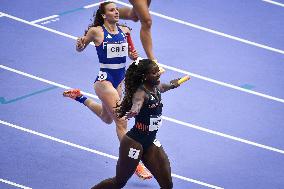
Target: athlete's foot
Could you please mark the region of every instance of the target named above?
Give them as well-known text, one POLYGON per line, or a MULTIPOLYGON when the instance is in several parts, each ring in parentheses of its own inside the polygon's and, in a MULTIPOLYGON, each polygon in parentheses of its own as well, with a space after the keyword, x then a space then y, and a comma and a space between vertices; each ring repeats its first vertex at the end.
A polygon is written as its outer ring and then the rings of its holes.
POLYGON ((135 174, 140 178, 144 180, 153 178, 152 177, 152 175, 148 169, 141 163, 139 163, 136 169, 135 174))
POLYGON ((159 73, 162 74, 166 71, 165 70, 162 66, 160 66, 157 60, 156 59, 152 61, 154 62, 158 65, 159 69, 159 73))
POLYGON ((71 89, 64 91, 63 94, 64 97, 68 97, 74 99, 78 98, 76 97, 81 97, 82 95, 80 91, 80 89, 71 89))

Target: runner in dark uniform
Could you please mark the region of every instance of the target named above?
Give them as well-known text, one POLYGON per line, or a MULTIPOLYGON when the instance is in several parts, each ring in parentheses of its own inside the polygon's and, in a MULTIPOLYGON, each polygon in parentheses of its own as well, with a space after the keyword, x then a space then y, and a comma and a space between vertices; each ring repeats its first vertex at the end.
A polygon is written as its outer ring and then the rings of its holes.
POLYGON ((127 70, 125 80, 125 95, 122 102, 117 107, 116 111, 119 118, 123 117, 127 119, 135 116, 135 124, 131 130, 122 138, 119 150, 119 157, 116 168, 116 176, 105 180, 96 185, 91 189, 106 189, 104 188, 118 189, 123 188, 129 179, 133 174, 140 160, 141 160, 154 176, 162 189, 169 189, 173 188, 170 164, 168 157, 160 143, 156 138, 156 134, 159 128, 162 124, 162 117, 161 119, 163 105, 161 101, 161 93, 177 87, 179 86, 178 79, 173 80, 168 84, 160 84, 160 79, 159 67, 152 60, 144 59, 131 64, 127 70))

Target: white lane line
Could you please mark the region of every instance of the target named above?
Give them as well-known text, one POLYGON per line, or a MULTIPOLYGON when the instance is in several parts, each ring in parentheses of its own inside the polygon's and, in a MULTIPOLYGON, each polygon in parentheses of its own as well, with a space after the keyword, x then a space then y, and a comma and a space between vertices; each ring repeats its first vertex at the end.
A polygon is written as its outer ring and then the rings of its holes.
MULTIPOLYGON (((194 77, 207 81, 223 86, 231 88, 237 90, 242 91, 247 93, 252 94, 265 98, 283 103, 284 103, 284 99, 283 99, 276 97, 275 97, 261 93, 246 89, 233 85, 223 82, 219 81, 206 77, 193 73, 173 67, 162 64, 161 65, 170 70, 175 71, 181 73, 189 74, 193 77, 194 77)), ((3 13, 6 17, 13 19, 17 21, 22 22, 29 25, 46 30, 50 32, 76 40, 77 38, 77 37, 52 29, 46 27, 41 25, 37 24, 30 23, 30 22, 13 16, 3 13)))
MULTIPOLYGON (((284 151, 279 149, 261 144, 244 139, 233 136, 216 131, 205 128, 195 125, 171 118, 166 116, 162 116, 162 118, 168 121, 181 125, 188 127, 205 132, 219 136, 236 141, 254 146, 264 149, 272 151, 279 153, 284 154, 284 151)), ((6 66, 0 65, 0 68, 22 75, 30 78, 44 82, 58 87, 66 89, 70 89, 70 87, 60 84, 35 76, 32 75, 6 66)), ((92 94, 81 91, 82 93, 83 94, 89 97, 99 99, 97 96, 92 94)))
POLYGON ((59 15, 54 15, 50 16, 39 19, 29 22, 32 23, 32 24, 40 22, 54 18, 59 17, 59 15))
POLYGON ((216 131, 205 128, 195 125, 178 120, 164 116, 162 116, 163 119, 168 121, 173 122, 177 124, 192 128, 198 130, 209 133, 215 135, 223 137, 229 139, 243 143, 257 147, 268 150, 282 154, 284 154, 284 150, 279 149, 265 145, 254 142, 244 139, 230 135, 226 134, 216 131))
MULTIPOLYGON (((193 28, 201 30, 207 32, 215 34, 220 36, 234 40, 247 44, 261 48, 275 52, 282 54, 284 54, 284 50, 279 49, 275 48, 265 45, 251 41, 234 36, 227 34, 201 26, 188 22, 178 19, 168 16, 161 14, 156 12, 150 11, 150 14, 157 16, 161 18, 185 25, 193 28)), ((129 7, 132 7, 132 5, 127 3, 122 2, 117 0, 113 0, 113 2, 129 7)), ((91 4, 83 7, 86 9, 94 7, 100 5, 103 1, 102 2, 91 4)), ((263 0, 263 1, 272 3, 280 6, 284 6, 283 4, 268 0, 263 0)))
POLYGON ((284 4, 274 1, 270 0, 261 0, 264 2, 270 3, 276 5, 283 7, 284 7, 284 4))
POLYGON ((0 178, 0 182, 2 182, 16 187, 24 189, 32 189, 32 188, 18 184, 4 179, 0 178))
MULTIPOLYGON (((0 68, 16 73, 33 79, 46 83, 56 86, 60 88, 66 89, 70 89, 72 88, 61 84, 59 84, 55 82, 51 81, 35 76, 32 75, 15 69, 2 65, 0 65, 0 68)), ((90 97, 94 98, 99 99, 98 97, 90 93, 85 92, 81 91, 82 93, 83 94, 90 97)))
POLYGON ((0 17, 4 17, 5 16, 4 13, 0 12, 0 17))
MULTIPOLYGON (((188 22, 178 19, 168 16, 158 13, 151 11, 150 12, 151 14, 165 19, 168 20, 178 23, 194 28, 207 32, 215 34, 220 36, 238 41, 244 43, 261 48, 275 52, 282 54, 284 54, 284 50, 279 49, 271 47, 258 43, 254 42, 244 39, 221 32, 214 30, 201 26, 188 22)), ((113 2, 115 2, 118 4, 120 4, 128 7, 132 7, 132 5, 117 0, 113 0, 113 2)))
MULTIPOLYGON (((61 15, 54 15, 50 16, 42 18, 32 21, 29 22, 34 24, 37 23, 51 19, 59 17, 61 15)), ((92 4, 82 7, 86 9, 92 8, 101 4, 103 1, 101 2, 92 4)))
POLYGON ((91 4, 83 7, 86 9, 94 7, 99 5, 103 2, 105 1, 102 1, 102 2, 91 4))
POLYGON ((61 32, 57 31, 58 30, 51 29, 47 27, 34 23, 32 23, 23 19, 10 15, 9 15, 5 13, 3 13, 4 16, 20 22, 36 27, 50 32, 63 36, 76 40, 78 38, 71 35, 61 32))
MULTIPOLYGON (((59 17, 59 15, 54 15, 50 16, 42 18, 32 21, 29 22, 31 23, 35 24, 33 23, 38 23, 43 21, 48 20, 50 19, 59 17)), ((103 2, 105 1, 103 1, 101 2, 92 4, 82 7, 86 9, 91 8, 97 6, 98 6, 103 2)))
POLYGON ((220 85, 226 87, 230 88, 244 92, 258 96, 268 99, 276 101, 283 103, 284 103, 284 99, 283 99, 269 95, 258 92, 251 90, 250 90, 237 86, 227 83, 213 79, 199 75, 200 74, 197 74, 183 70, 173 67, 163 64, 159 63, 161 66, 170 70, 185 74, 189 75, 193 77, 199 78, 199 79, 203 80, 220 85))
MULTIPOLYGON (((28 129, 12 124, 2 120, 0 120, 1 125, 5 125, 22 131, 35 135, 63 144, 79 149, 93 153, 99 155, 110 158, 116 160, 118 159, 118 157, 92 149, 73 143, 57 138, 51 136, 38 132, 28 129)), ((172 173, 172 176, 179 179, 190 182, 216 189, 222 189, 222 187, 216 186, 203 182, 189 178, 172 173)))

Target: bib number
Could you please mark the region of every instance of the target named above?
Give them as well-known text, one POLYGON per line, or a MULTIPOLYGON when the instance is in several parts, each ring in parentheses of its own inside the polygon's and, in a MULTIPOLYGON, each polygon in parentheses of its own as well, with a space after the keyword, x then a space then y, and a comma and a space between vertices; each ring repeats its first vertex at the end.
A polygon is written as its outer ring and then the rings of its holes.
POLYGON ((156 145, 154 146, 161 147, 162 146, 159 140, 156 139, 152 142, 156 145))
POLYGON ((107 58, 124 57, 128 55, 128 44, 126 43, 121 43, 119 44, 107 44, 107 58))
POLYGON ((149 131, 154 131, 159 129, 159 128, 162 124, 162 118, 159 116, 151 116, 150 119, 149 131))
POLYGON ((140 151, 141 150, 133 149, 135 148, 130 148, 128 156, 129 157, 133 159, 138 159, 140 151))
POLYGON ((102 81, 107 79, 107 73, 102 71, 99 71, 98 78, 99 81, 102 81))

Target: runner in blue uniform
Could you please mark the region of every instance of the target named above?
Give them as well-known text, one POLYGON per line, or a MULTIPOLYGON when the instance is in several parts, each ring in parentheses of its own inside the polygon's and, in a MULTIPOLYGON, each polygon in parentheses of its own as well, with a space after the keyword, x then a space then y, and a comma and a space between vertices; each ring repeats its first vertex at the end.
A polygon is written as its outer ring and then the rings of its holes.
MULTIPOLYGON (((84 36, 77 39, 76 49, 79 53, 84 50, 90 42, 94 42, 96 48, 100 66, 100 70, 95 80, 94 87, 96 93, 102 103, 100 104, 89 98, 82 95, 79 89, 73 89, 64 91, 63 96, 72 98, 82 103, 86 106, 105 122, 105 123, 110 124, 114 121, 116 125, 116 133, 120 141, 127 131, 127 121, 124 119, 119 119, 115 114, 113 109, 120 100, 122 95, 122 88, 121 86, 125 76, 126 56, 128 55, 131 59, 135 59, 139 56, 136 51, 128 51, 128 46, 126 37, 126 33, 131 33, 128 27, 118 25, 119 17, 119 13, 115 4, 111 2, 102 3, 94 16, 94 21, 85 32, 84 36)), ((143 179, 148 179, 152 177, 148 170, 141 164, 137 168, 137 175, 143 179)))
POLYGON ((116 168, 116 176, 105 180, 96 185, 91 189, 106 189, 104 188, 118 189, 123 188, 134 172, 140 160, 141 160, 154 176, 162 189, 172 189, 173 187, 170 163, 166 153, 160 143, 156 138, 156 134, 159 128, 162 124, 162 117, 161 119, 163 105, 161 101, 161 97, 160 93, 162 93, 179 86, 178 79, 173 80, 168 84, 160 84, 160 74, 158 66, 152 60, 144 59, 136 63, 131 64, 127 70, 125 80, 125 95, 121 104, 117 106, 116 113, 119 118, 123 117, 127 119, 135 116, 135 123, 133 127, 122 139, 120 143, 119 153, 119 157, 116 168))

